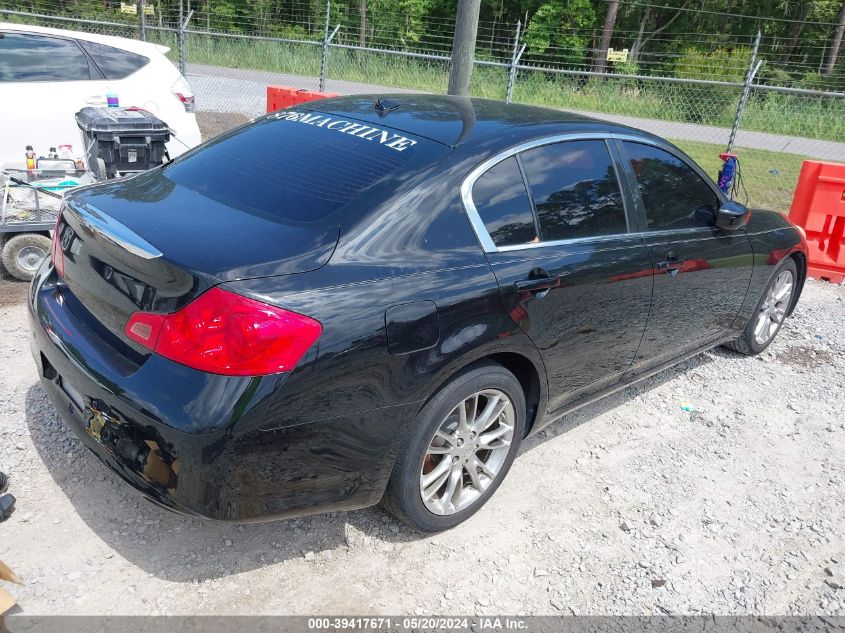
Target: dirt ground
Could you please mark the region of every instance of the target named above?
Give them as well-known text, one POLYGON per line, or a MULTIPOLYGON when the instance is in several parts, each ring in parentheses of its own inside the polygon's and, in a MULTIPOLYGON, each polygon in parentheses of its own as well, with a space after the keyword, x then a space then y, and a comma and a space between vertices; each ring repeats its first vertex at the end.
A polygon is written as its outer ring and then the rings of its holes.
POLYGON ((426 537, 398 524, 379 509, 244 526, 206 522, 171 514, 146 502, 91 455, 61 422, 39 384, 28 347, 24 283, 0 281, 0 469, 9 472, 19 508, 0 528, 0 555, 27 583, 12 588, 25 614, 422 614, 441 613, 582 614, 845 614, 845 344, 845 288, 810 281, 796 312, 768 352, 754 359, 716 349, 575 413, 525 443, 512 471, 490 503, 471 520, 448 533, 426 537))

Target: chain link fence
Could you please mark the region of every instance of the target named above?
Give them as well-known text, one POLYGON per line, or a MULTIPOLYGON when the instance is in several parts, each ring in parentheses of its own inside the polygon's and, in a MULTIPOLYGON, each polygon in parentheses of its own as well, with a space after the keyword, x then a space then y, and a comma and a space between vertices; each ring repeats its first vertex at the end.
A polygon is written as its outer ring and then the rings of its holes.
MULTIPOLYGON (((533 50, 525 41, 522 25, 486 24, 480 25, 471 91, 474 96, 570 110, 650 131, 673 141, 715 177, 722 163, 718 155, 729 147, 739 156, 743 185, 738 198, 749 205, 788 211, 803 159, 845 161, 845 87, 832 84, 813 89, 779 85, 777 72, 766 75, 765 56, 773 54, 759 36, 741 43, 729 54, 719 50, 710 55, 664 56, 641 54, 621 62, 609 63, 598 73, 591 61, 594 52, 576 41, 570 46, 533 50)), ((0 19, 144 39, 170 47, 169 56, 187 78, 196 92, 198 116, 203 132, 209 137, 265 112, 266 87, 273 84, 350 94, 413 92, 445 93, 448 81, 452 25, 442 21, 418 30, 436 33, 424 41, 408 38, 414 27, 407 16, 381 16, 378 29, 366 27, 366 17, 352 12, 340 14, 327 2, 325 19, 298 22, 294 27, 268 24, 247 34, 232 19, 219 29, 219 17, 206 3, 204 12, 182 9, 170 15, 146 16, 142 25, 138 15, 125 15, 116 21, 94 20, 0 8, 0 19)))

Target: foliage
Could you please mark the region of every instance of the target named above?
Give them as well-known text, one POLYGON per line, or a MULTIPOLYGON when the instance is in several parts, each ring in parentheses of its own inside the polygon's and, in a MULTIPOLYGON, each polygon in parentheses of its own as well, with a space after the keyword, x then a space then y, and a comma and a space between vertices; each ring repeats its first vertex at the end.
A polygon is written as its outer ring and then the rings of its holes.
POLYGON ((524 40, 533 56, 544 56, 540 59, 548 59, 552 55, 560 58, 567 63, 583 64, 590 42, 590 35, 584 35, 583 29, 594 28, 596 21, 596 14, 591 2, 587 0, 555 0, 541 5, 528 24, 524 34, 524 40))
MULTIPOLYGON (((776 84, 845 91, 845 49, 839 54, 836 69, 830 76, 820 75, 833 41, 835 25, 844 0, 710 0, 706 2, 629 0, 620 4, 609 46, 632 51, 639 74, 674 75, 741 82, 746 69, 754 36, 759 29, 763 35, 759 58, 766 61, 759 80, 776 84)), ((523 24, 524 62, 577 70, 592 70, 607 9, 607 0, 482 0, 478 50, 481 59, 505 60, 511 57, 517 20, 523 24)), ((368 46, 449 55, 455 15, 456 0, 331 0, 331 25, 341 25, 335 41, 353 45, 363 42, 368 46), (361 7, 365 7, 365 20, 361 20, 361 7)), ((222 32, 318 39, 324 32, 326 0, 144 0, 156 10, 149 22, 163 26, 175 26, 181 6, 194 9, 192 27, 222 32)), ((121 0, 0 0, 0 8, 40 13, 132 23, 138 18, 120 11, 121 0)), ((610 65, 615 72, 625 72, 618 63, 610 65)))

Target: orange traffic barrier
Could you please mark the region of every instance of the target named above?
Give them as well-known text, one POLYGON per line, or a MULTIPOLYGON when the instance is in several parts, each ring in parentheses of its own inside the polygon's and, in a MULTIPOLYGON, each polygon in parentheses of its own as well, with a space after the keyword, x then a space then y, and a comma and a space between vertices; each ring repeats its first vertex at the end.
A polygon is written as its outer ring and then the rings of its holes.
POLYGON ((789 220, 805 229, 809 251, 808 262, 808 274, 813 277, 826 280, 832 283, 841 283, 845 277, 845 164, 808 160, 803 163, 789 215, 789 220))
POLYGON ((267 113, 292 106, 301 103, 319 99, 340 96, 339 93, 324 92, 314 91, 283 86, 267 86, 267 113))

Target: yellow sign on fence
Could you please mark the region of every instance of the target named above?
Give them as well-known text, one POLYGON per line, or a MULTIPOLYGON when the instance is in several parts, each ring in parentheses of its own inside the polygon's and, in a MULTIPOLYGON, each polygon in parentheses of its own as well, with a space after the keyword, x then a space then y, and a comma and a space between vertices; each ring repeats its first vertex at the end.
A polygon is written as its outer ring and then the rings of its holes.
POLYGON ((618 62, 625 62, 627 61, 629 49, 627 48, 620 51, 616 51, 615 52, 613 48, 609 48, 606 57, 607 61, 618 62))
MULTIPOLYGON (((137 5, 134 3, 129 3, 121 2, 120 9, 121 13, 133 14, 137 14, 137 5)), ((154 15, 154 6, 148 4, 144 4, 143 9, 144 14, 150 16, 154 15)))

